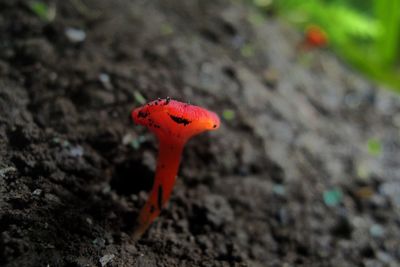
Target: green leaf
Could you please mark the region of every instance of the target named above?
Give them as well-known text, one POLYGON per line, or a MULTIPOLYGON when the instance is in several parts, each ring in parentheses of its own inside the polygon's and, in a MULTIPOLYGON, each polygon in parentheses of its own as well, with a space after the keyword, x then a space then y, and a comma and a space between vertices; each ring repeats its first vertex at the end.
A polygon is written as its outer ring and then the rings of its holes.
POLYGON ((249 44, 245 44, 241 49, 240 51, 243 57, 244 57, 248 58, 253 56, 255 52, 254 49, 253 45, 249 44))
POLYGON ((370 155, 376 156, 380 155, 382 151, 381 144, 380 140, 375 138, 370 138, 372 139, 369 139, 367 144, 368 146, 368 151, 370 155))
POLYGON ((230 121, 234 119, 235 117, 235 111, 231 109, 225 109, 223 112, 222 116, 225 120, 230 121))
POLYGON ((142 104, 142 105, 146 103, 146 99, 143 96, 139 91, 135 90, 134 93, 134 97, 136 101, 140 104, 142 104))
POLYGON ((274 9, 278 11, 280 15, 303 29, 310 24, 315 24, 319 26, 327 33, 330 47, 354 67, 363 72, 370 77, 391 86, 390 89, 400 93, 400 71, 398 67, 400 63, 400 0, 381 0, 371 1, 353 0, 349 1, 343 0, 275 0, 273 3, 274 9))
POLYGON ((167 23, 161 25, 161 31, 162 35, 169 35, 173 33, 174 31, 173 27, 169 24, 165 24, 167 23))
POLYGON ((49 8, 49 6, 45 3, 38 1, 31 1, 30 3, 29 1, 29 6, 33 13, 35 13, 41 20, 49 22, 55 19, 55 8, 49 8))

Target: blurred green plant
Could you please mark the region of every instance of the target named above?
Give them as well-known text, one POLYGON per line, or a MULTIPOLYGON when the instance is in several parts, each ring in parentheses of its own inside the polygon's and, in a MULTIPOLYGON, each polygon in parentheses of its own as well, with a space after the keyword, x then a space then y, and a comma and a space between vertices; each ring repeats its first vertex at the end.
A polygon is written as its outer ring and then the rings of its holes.
POLYGON ((56 15, 56 10, 54 6, 49 6, 45 3, 40 1, 32 1, 28 2, 29 7, 33 13, 34 13, 43 21, 49 22, 53 21, 56 15))
POLYGON ((382 148, 381 141, 379 139, 375 138, 370 138, 367 143, 368 151, 369 154, 373 156, 377 156, 381 154, 382 150, 382 148))
POLYGON ((230 109, 226 109, 224 110, 223 111, 222 116, 225 120, 230 121, 231 121, 235 118, 235 114, 236 115, 234 110, 230 109))
POLYGON ((330 47, 354 66, 377 80, 381 81, 391 86, 398 92, 400 92, 400 0, 374 0, 376 1, 355 0, 252 0, 255 5, 264 10, 273 10, 286 19, 304 29, 311 24, 315 24, 321 27, 327 34, 329 39, 330 47))
POLYGON ((136 89, 133 93, 134 98, 136 102, 142 105, 146 103, 146 100, 144 96, 137 90, 136 89))

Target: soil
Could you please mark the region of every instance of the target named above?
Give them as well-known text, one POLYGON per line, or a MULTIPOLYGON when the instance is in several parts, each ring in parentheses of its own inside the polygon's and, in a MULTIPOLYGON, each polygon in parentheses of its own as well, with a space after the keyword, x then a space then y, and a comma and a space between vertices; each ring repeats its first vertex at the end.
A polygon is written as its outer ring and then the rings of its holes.
POLYGON ((33 12, 32 1, 0 0, 0 266, 335 266, 400 266, 400 139, 400 98, 365 79, 344 64, 326 49, 303 52, 296 49, 302 36, 272 14, 261 14, 242 1, 193 1, 94 0, 46 1, 49 10, 33 12), (220 130, 195 137, 186 146, 173 196, 157 220, 138 242, 131 238, 137 215, 152 185, 157 152, 157 141, 145 128, 133 125, 129 112, 142 102, 141 96, 148 100, 166 96, 209 108, 221 115, 222 123, 220 130))

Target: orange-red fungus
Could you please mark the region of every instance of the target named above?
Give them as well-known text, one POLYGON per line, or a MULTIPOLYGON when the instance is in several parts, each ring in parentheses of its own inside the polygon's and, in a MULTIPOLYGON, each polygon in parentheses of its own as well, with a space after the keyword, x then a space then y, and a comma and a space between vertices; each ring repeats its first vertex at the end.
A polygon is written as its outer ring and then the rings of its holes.
POLYGON ((168 200, 172 191, 179 165, 182 151, 185 144, 192 136, 199 134, 205 131, 218 129, 220 125, 220 119, 215 113, 200 107, 180 102, 167 98, 153 101, 132 111, 132 117, 135 123, 145 126, 157 136, 159 143, 159 150, 154 183, 148 199, 144 206, 141 210, 138 219, 138 225, 134 234, 134 238, 139 238, 159 214, 162 208, 168 200))
POLYGON ((303 50, 309 50, 315 48, 319 48, 324 47, 328 45, 328 39, 327 35, 323 30, 322 28, 316 25, 311 25, 306 28, 305 35, 304 39, 300 45, 300 49, 303 50))

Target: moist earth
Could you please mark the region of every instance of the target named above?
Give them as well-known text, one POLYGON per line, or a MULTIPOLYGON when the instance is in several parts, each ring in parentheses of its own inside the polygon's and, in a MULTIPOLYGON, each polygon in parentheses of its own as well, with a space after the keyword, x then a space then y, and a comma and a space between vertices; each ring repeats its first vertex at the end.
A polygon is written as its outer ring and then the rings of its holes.
POLYGON ((272 14, 261 14, 245 2, 220 0, 163 1, 93 0, 47 1, 40 8, 39 1, 0 0, 0 266, 336 266, 400 266, 400 179, 398 170, 400 162, 400 104, 399 97, 363 77, 347 66, 327 49, 304 52, 297 49, 301 35, 272 14), (195 137, 185 148, 178 179, 171 199, 159 218, 138 242, 132 239, 136 217, 152 185, 157 153, 157 141, 145 128, 132 125, 130 110, 152 99, 168 97, 206 107, 221 115, 222 123, 220 130, 195 137))

